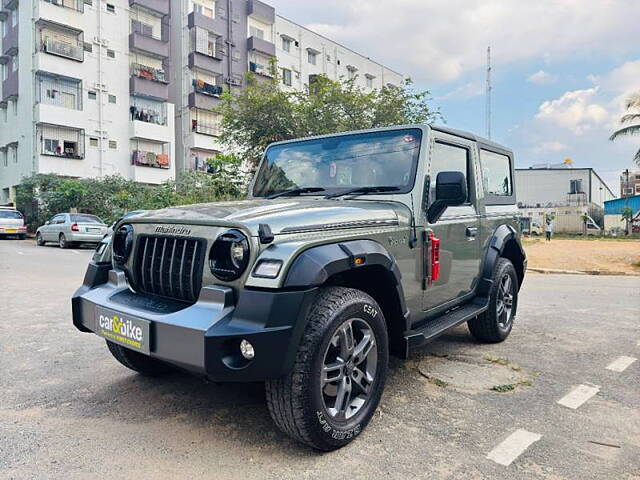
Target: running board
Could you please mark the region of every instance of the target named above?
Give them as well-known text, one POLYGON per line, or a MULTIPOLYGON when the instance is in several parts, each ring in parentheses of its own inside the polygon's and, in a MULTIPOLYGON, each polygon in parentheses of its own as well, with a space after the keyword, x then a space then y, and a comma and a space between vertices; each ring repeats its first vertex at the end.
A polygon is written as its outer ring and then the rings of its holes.
POLYGON ((471 320, 484 312, 489 308, 488 299, 480 297, 465 305, 461 306, 427 322, 422 328, 407 331, 404 336, 405 344, 405 358, 408 358, 410 351, 431 341, 443 334, 449 329, 471 320))

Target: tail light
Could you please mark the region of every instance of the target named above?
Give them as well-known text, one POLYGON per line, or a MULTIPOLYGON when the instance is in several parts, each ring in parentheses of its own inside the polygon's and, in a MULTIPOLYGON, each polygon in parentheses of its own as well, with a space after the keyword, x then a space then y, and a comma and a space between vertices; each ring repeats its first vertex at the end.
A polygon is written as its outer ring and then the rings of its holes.
POLYGON ((429 284, 431 284, 439 279, 440 275, 440 240, 433 233, 429 233, 429 239, 431 246, 431 276, 429 280, 429 284))
POLYGON ((77 231, 75 232, 79 231, 79 228, 77 224, 75 222, 73 225, 72 223, 71 230, 73 231, 77 231))

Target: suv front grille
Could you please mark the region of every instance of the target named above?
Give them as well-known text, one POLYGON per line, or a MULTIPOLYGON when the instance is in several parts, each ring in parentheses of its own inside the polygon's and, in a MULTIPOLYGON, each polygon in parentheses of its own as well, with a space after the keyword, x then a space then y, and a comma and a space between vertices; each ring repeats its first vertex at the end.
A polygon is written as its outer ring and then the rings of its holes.
POLYGON ((202 285, 202 274, 206 241, 202 239, 162 236, 143 235, 138 238, 134 263, 135 288, 144 293, 172 298, 193 303, 197 301, 202 285))

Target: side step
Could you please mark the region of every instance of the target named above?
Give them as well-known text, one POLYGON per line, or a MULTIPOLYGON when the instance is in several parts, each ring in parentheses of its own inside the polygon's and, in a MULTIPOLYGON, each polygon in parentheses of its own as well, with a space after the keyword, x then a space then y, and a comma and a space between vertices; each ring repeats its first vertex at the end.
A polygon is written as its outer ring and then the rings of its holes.
POLYGON ((405 333, 405 358, 408 358, 410 350, 423 345, 443 334, 449 329, 471 320, 484 312, 488 309, 489 303, 487 298, 476 298, 475 300, 467 304, 461 306, 427 322, 423 327, 415 330, 410 330, 405 333))

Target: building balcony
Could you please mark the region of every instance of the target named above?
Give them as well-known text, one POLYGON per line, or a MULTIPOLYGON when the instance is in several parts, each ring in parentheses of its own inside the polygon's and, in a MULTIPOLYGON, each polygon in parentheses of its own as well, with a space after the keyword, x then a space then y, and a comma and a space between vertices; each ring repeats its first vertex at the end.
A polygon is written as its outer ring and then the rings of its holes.
POLYGON ((2 86, 2 100, 4 101, 18 96, 19 88, 18 75, 18 71, 13 71, 8 74, 7 78, 3 81, 2 86))
MULTIPOLYGON (((131 159, 132 165, 139 167, 157 168, 164 169, 170 169, 170 158, 168 153, 161 153, 137 149, 133 149, 131 155, 131 159)), ((167 148, 163 143, 161 149, 163 152, 167 150, 167 148)))
POLYGON ((88 117, 88 113, 82 110, 73 110, 58 105, 43 103, 36 103, 34 106, 34 119, 37 123, 57 125, 70 128, 72 129, 77 128, 77 125, 84 125, 89 123, 88 117))
POLYGON ((156 111, 148 108, 140 108, 139 112, 135 112, 137 107, 131 106, 130 129, 130 139, 144 139, 157 142, 167 142, 168 139, 172 144, 174 135, 173 128, 173 122, 174 110, 172 104, 163 103, 160 107, 160 111, 156 111), (144 115, 151 113, 151 116, 144 115))
POLYGON ((56 8, 63 8, 69 10, 74 10, 80 12, 84 12, 84 0, 49 0, 44 2, 56 8))
POLYGON ((131 64, 131 74, 144 79, 161 83, 168 83, 166 77, 166 71, 158 69, 141 64, 133 63, 135 64, 131 64))
POLYGON ((166 101, 169 95, 168 88, 168 84, 161 82, 134 75, 130 76, 130 94, 140 96, 166 101))
POLYGON ((188 65, 190 69, 198 69, 213 73, 222 75, 224 70, 223 63, 219 59, 197 52, 191 52, 188 56, 188 65))
POLYGON ((10 22, 6 23, 6 31, 4 36, 2 39, 2 53, 6 55, 16 55, 18 51, 18 25, 12 28, 10 22))
POLYGON ((39 151, 40 155, 79 160, 85 158, 85 131, 80 128, 70 128, 66 126, 44 123, 37 123, 37 141, 39 144, 39 151))
POLYGON ((254 36, 248 37, 247 47, 249 51, 255 51, 268 56, 275 57, 276 53, 276 49, 275 44, 260 38, 254 36))
POLYGON ((268 78, 274 78, 269 66, 265 65, 255 62, 249 62, 249 71, 258 75, 268 78))
POLYGON ((80 42, 73 44, 59 41, 52 38, 45 38, 41 45, 41 51, 52 55, 56 55, 80 62, 84 62, 84 53, 83 44, 80 42))
POLYGON ((275 8, 259 0, 248 0, 248 15, 266 23, 271 24, 275 24, 275 8))
POLYGON ((138 51, 149 54, 155 57, 162 58, 169 58, 169 43, 165 41, 149 36, 144 35, 138 32, 134 32, 129 35, 129 46, 130 50, 138 51))
POLYGON ((134 7, 141 7, 152 11, 158 14, 163 15, 169 15, 170 11, 170 0, 129 0, 129 6, 134 7))
POLYGON ((211 110, 218 106, 221 100, 218 98, 194 91, 194 92, 189 93, 188 100, 188 104, 189 108, 196 108, 206 110, 211 110))
POLYGON ((192 12, 188 14, 187 21, 188 19, 187 25, 190 30, 195 27, 199 27, 220 36, 227 31, 227 20, 219 17, 213 18, 209 17, 197 12, 192 12))

